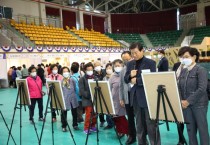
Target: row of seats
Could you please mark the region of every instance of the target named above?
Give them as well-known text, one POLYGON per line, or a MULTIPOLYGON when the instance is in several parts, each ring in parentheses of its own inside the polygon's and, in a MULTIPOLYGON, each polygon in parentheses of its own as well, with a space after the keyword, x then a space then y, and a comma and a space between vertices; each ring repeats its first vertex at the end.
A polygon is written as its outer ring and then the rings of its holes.
POLYGON ((95 46, 111 47, 120 47, 120 44, 112 39, 103 34, 99 33, 101 32, 96 32, 92 30, 92 31, 85 30, 81 30, 71 29, 73 30, 69 30, 71 31, 80 37, 87 41, 91 44, 95 46))
POLYGON ((116 34, 106 33, 106 35, 115 40, 122 40, 128 43, 136 42, 140 42, 143 46, 145 46, 144 42, 140 36, 140 34, 118 34, 120 33, 116 34))
POLYGON ((194 35, 194 37, 191 43, 194 44, 199 44, 203 42, 201 41, 205 38, 203 37, 210 37, 210 26, 206 26, 204 27, 199 27, 191 29, 188 35, 194 35))
POLYGON ((176 31, 168 31, 160 32, 148 33, 147 36, 153 45, 154 47, 159 46, 174 46, 176 42, 181 35, 183 31, 184 30, 178 30, 176 31))
POLYGON ((74 36, 66 31, 62 28, 57 28, 50 26, 44 26, 28 25, 23 23, 21 24, 16 23, 13 19, 11 22, 11 26, 14 26, 15 29, 19 31, 27 37, 33 42, 37 45, 52 45, 71 46, 87 46, 83 42, 77 39, 78 38, 74 36))

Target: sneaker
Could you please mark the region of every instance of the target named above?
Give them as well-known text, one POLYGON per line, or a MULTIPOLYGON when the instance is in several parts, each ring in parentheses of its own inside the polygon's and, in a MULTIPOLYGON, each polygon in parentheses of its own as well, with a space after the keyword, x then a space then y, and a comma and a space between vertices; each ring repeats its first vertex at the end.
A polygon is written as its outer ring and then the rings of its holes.
POLYGON ((62 131, 65 132, 68 130, 66 128, 62 128, 62 131))
POLYGON ((57 121, 56 118, 52 118, 52 122, 56 122, 57 121))
POLYGON ((86 134, 91 134, 90 130, 88 133, 88 130, 87 130, 82 131, 86 134))
POLYGON ((45 119, 43 118, 39 118, 38 121, 43 121, 44 123, 45 119))
POLYGON ((80 130, 78 126, 74 126, 74 128, 73 126, 74 130, 80 130))
POLYGON ((105 122, 101 122, 100 125, 100 127, 103 127, 105 122))
POLYGON ((92 132, 97 132, 97 128, 95 127, 93 127, 89 130, 92 132))

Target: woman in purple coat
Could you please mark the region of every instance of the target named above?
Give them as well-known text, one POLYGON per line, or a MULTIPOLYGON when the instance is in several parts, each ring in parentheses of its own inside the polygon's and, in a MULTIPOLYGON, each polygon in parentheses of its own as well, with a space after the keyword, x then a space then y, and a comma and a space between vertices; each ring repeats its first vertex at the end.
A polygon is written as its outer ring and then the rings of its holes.
POLYGON ((120 88, 120 73, 123 68, 123 61, 119 59, 117 59, 113 61, 113 67, 115 72, 114 72, 109 80, 110 85, 111 89, 112 97, 114 105, 114 107, 116 115, 113 119, 113 120, 115 123, 116 129, 118 133, 119 137, 121 137, 128 133, 128 122, 125 116, 126 115, 126 111, 124 106, 123 108, 120 104, 120 98, 119 94, 120 88))
POLYGON ((61 82, 64 98, 65 103, 66 107, 66 108, 61 115, 62 128, 63 132, 66 132, 67 120, 67 111, 70 110, 71 110, 73 120, 73 124, 72 125, 75 130, 79 130, 77 122, 77 110, 78 104, 76 96, 76 86, 75 81, 71 78, 70 77, 70 69, 67 67, 63 67, 61 70, 63 76, 63 80, 61 82))

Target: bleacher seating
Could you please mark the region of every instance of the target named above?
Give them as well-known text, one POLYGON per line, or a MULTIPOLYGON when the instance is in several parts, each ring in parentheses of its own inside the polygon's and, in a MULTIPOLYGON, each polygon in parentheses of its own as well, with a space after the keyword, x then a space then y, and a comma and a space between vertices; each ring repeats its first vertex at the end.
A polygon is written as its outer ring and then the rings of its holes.
POLYGON ((140 34, 118 34, 106 33, 106 35, 115 40, 122 40, 128 43, 136 42, 140 42, 143 46, 145 46, 144 42, 140 36, 140 34))
POLYGON ((201 41, 205 38, 203 37, 210 37, 210 26, 206 26, 204 27, 199 27, 191 29, 188 35, 194 35, 194 37, 191 43, 194 44, 199 44, 203 42, 201 41))
POLYGON ((29 25, 24 23, 25 22, 17 23, 13 20, 12 19, 11 24, 15 29, 19 31, 27 37, 33 42, 37 45, 41 45, 56 46, 87 46, 83 42, 79 40, 74 36, 70 34, 62 28, 60 28, 49 26, 43 26, 45 25, 38 26, 33 24, 29 25))
POLYGON ((168 31, 160 32, 148 33, 147 35, 149 39, 150 40, 154 47, 159 46, 174 46, 174 45, 178 39, 181 35, 183 31, 184 30, 178 30, 176 31, 168 31))
POLYGON ((74 32, 77 35, 87 41, 94 46, 110 47, 120 47, 120 44, 112 39, 106 36, 106 35, 99 32, 96 32, 93 30, 90 31, 86 29, 87 30, 81 30, 71 29, 70 31, 74 32))

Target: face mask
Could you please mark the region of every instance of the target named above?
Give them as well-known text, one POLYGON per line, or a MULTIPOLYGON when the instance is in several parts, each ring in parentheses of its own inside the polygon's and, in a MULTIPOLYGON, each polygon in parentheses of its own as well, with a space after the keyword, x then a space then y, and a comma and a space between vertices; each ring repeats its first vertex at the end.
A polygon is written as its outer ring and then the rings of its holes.
POLYGON ((69 72, 65 72, 64 74, 63 72, 63 77, 66 78, 70 77, 70 73, 69 72))
POLYGON ((107 69, 106 72, 109 76, 110 75, 113 73, 112 69, 107 69))
POLYGON ((37 73, 38 72, 32 72, 31 75, 32 77, 36 77, 37 73))
POLYGON ((163 55, 158 54, 158 55, 159 60, 162 56, 163 55))
POLYGON ((101 66, 97 66, 96 68, 95 66, 95 71, 100 72, 101 70, 101 66))
POLYGON ((122 71, 122 67, 115 67, 114 69, 116 73, 120 73, 122 71))
POLYGON ((52 72, 53 74, 57 74, 58 72, 58 70, 53 70, 52 72))
POLYGON ((183 64, 188 67, 192 64, 192 59, 188 58, 184 58, 186 59, 183 59, 183 64))
POLYGON ((89 76, 93 75, 93 71, 86 71, 86 74, 89 76))

